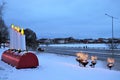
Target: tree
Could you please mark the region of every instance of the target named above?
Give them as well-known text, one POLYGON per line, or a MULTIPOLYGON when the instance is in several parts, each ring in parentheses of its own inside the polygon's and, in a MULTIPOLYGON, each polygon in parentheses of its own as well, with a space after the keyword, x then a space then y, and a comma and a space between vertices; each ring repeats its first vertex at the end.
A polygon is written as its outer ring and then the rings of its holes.
MULTIPOLYGON (((5 43, 8 38, 8 29, 4 22, 3 17, 2 19, 4 7, 5 6, 5 2, 2 2, 2 4, 0 4, 0 44, 3 43, 5 43)), ((0 46, 1 48, 1 44, 0 46)))
POLYGON ((113 44, 112 42, 112 39, 110 38, 109 37, 108 42, 106 45, 107 45, 109 49, 118 49, 118 48, 120 44, 118 41, 119 40, 114 38, 113 40, 113 44), (116 40, 117 40, 117 41, 116 42, 116 40))
POLYGON ((32 31, 32 30, 27 28, 26 30, 25 28, 26 41, 27 49, 29 49, 36 50, 38 46, 37 37, 36 38, 36 33, 32 31))
POLYGON ((5 5, 6 3, 4 1, 0 3, 0 18, 2 18, 3 14, 3 9, 4 11, 5 5))
POLYGON ((107 45, 109 49, 118 49, 118 48, 120 44, 120 43, 116 43, 112 44, 113 43, 109 43, 105 44, 107 45))

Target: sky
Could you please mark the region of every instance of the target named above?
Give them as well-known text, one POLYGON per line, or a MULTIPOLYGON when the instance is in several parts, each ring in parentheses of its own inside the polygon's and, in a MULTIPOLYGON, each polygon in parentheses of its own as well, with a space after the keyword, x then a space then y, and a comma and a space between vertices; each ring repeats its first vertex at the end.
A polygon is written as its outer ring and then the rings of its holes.
POLYGON ((100 37, 104 38, 108 38, 112 37, 112 18, 104 14, 106 13, 119 19, 114 19, 113 23, 114 31, 114 37, 120 38, 120 27, 119 29, 120 23, 120 11, 119 9, 120 5, 120 1, 118 0, 5 0, 6 2, 4 13, 3 17, 7 26, 9 26, 12 24, 14 24, 23 28, 29 28, 36 32, 38 38, 55 38, 62 37, 62 38, 66 37, 83 38, 100 38, 100 37))

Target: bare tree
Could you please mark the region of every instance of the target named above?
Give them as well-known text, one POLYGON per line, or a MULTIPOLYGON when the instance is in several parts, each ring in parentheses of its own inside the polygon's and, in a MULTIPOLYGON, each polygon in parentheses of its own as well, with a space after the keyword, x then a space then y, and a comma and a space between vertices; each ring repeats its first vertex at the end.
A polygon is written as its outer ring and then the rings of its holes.
POLYGON ((1 43, 5 43, 8 38, 8 29, 4 22, 3 17, 2 19, 3 15, 3 11, 6 3, 3 1, 0 3, 0 46, 1 48, 1 43))
POLYGON ((0 5, 0 17, 1 19, 3 15, 3 11, 5 7, 6 2, 2 1, 0 5))
POLYGON ((120 43, 114 43, 112 46, 112 43, 108 43, 105 45, 107 45, 109 49, 118 49, 118 48, 120 44, 120 43))

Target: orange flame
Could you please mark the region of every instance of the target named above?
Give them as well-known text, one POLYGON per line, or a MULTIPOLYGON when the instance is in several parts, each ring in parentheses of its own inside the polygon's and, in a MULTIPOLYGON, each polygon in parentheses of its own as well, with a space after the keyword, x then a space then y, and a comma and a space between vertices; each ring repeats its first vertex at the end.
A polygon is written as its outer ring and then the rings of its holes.
POLYGON ((88 54, 85 54, 81 52, 77 53, 76 55, 79 60, 84 60, 82 61, 87 60, 88 60, 88 54))
POLYGON ((107 61, 109 63, 114 63, 116 61, 112 58, 108 58, 107 61))
POLYGON ((91 56, 91 60, 93 61, 97 60, 97 56, 91 56))

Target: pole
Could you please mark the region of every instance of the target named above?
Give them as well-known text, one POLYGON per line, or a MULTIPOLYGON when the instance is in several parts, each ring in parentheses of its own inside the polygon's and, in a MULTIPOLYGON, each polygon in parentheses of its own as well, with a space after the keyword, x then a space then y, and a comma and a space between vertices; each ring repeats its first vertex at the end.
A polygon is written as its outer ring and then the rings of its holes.
POLYGON ((114 33, 113 22, 113 15, 112 18, 112 56, 114 56, 114 39, 113 41, 114 37, 114 33))
POLYGON ((114 56, 114 30, 113 23, 113 19, 118 19, 110 15, 106 14, 104 15, 106 15, 111 18, 112 18, 112 42, 111 46, 112 50, 112 56, 114 56))

